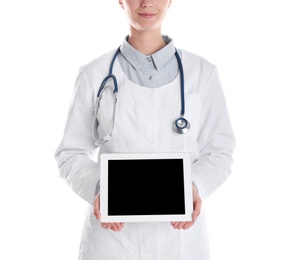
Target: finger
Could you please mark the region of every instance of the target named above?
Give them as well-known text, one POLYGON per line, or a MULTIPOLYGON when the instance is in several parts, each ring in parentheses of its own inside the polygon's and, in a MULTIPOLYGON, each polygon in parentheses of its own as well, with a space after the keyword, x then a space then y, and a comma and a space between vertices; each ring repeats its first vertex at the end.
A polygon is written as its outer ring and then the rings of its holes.
POLYGON ((101 223, 101 226, 106 229, 110 229, 111 227, 110 223, 101 223))
POLYGON ((184 229, 184 226, 188 223, 186 222, 180 222, 177 227, 178 230, 184 229))
POLYGON ((189 228, 194 225, 195 221, 190 221, 186 222, 174 222, 172 223, 171 221, 171 225, 172 225, 174 229, 179 229, 177 230, 183 229, 185 230, 189 228))
POLYGON ((97 220, 100 220, 101 215, 100 210, 100 201, 99 196, 97 196, 94 201, 94 214, 97 220))
POLYGON ((195 201, 194 202, 194 210, 192 215, 193 221, 197 221, 196 220, 200 214, 201 210, 201 200, 199 199, 195 201))
POLYGON ((114 223, 111 223, 111 229, 116 232, 119 231, 121 231, 124 226, 124 223, 118 222, 114 223))
POLYGON ((114 223, 110 223, 110 229, 116 232, 117 230, 118 232, 116 225, 114 223))
POLYGON ((193 212, 192 217, 194 222, 200 214, 201 210, 202 201, 200 196, 196 188, 193 185, 193 212))
POLYGON ((113 227, 112 230, 116 231, 120 231, 121 230, 121 226, 120 223, 113 223, 112 226, 113 227))
POLYGON ((124 228, 125 224, 126 223, 121 222, 120 224, 121 228, 121 230, 124 228))
POLYGON ((178 229, 178 230, 182 229, 186 222, 175 222, 173 226, 174 229, 178 229))
POLYGON ((183 228, 187 222, 180 222, 180 223, 177 227, 178 230, 184 229, 183 228))
POLYGON ((187 222, 183 227, 184 230, 188 229, 192 226, 194 225, 195 221, 190 221, 192 222, 187 222))
POLYGON ((171 225, 174 227, 172 228, 176 228, 179 223, 180 222, 171 222, 171 225))

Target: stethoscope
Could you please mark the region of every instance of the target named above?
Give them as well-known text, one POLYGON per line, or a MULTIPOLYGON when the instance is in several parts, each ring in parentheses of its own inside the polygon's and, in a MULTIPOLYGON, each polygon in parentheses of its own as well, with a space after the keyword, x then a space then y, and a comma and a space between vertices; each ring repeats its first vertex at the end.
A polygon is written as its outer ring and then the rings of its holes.
MULTIPOLYGON (((116 51, 112 59, 109 70, 109 74, 103 80, 97 93, 97 98, 95 106, 95 111, 93 127, 93 136, 96 140, 95 144, 98 145, 101 143, 104 143, 110 140, 114 126, 115 121, 116 109, 118 89, 118 85, 116 77, 113 73, 113 66, 116 59, 120 51, 120 46, 116 51), (111 129, 109 134, 101 138, 98 137, 97 128, 99 124, 97 118, 100 102, 106 89, 111 85, 106 86, 107 81, 111 79, 113 82, 113 91, 114 99, 113 112, 111 124, 111 129)), ((175 54, 178 64, 180 72, 180 76, 181 86, 180 90, 181 96, 181 110, 180 117, 176 119, 173 123, 173 128, 176 133, 180 134, 184 134, 188 132, 190 128, 190 124, 188 120, 184 118, 185 112, 184 84, 184 75, 182 63, 179 54, 175 48, 175 54)))

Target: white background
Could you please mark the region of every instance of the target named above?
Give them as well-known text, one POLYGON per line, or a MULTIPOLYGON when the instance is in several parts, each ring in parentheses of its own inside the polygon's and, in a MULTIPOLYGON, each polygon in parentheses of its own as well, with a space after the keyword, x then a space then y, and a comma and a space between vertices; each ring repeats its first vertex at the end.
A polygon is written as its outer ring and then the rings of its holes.
MULTIPOLYGON (((294 103, 295 71, 294 7, 291 0, 224 0, 208 0, 204 1, 174 0, 163 27, 163 33, 170 35, 174 40, 176 47, 186 49, 202 56, 218 66, 237 140, 237 145, 231 177, 204 203, 207 213, 213 260, 246 260, 275 259, 294 260, 295 220, 294 201, 295 197, 294 178, 295 144, 294 103)), ((0 65, 1 161, 0 204, 1 208, 0 235, 1 242, 0 259, 38 259, 47 260, 58 259, 69 260, 76 259, 84 217, 86 203, 71 191, 60 177, 53 155, 61 139, 74 84, 79 67, 95 57, 120 45, 128 31, 127 20, 116 0, 53 0, 49 1, 35 0, 21 0, 1 1, 0 8, 0 65)))

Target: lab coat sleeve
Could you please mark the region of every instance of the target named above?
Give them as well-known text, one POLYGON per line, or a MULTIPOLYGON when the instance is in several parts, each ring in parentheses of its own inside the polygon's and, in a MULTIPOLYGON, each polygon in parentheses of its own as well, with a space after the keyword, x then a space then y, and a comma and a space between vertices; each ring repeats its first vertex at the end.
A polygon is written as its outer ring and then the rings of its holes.
POLYGON ((216 67, 215 67, 206 84, 201 94, 201 107, 200 130, 197 142, 199 147, 199 158, 192 163, 192 175, 193 181, 197 188, 201 198, 204 200, 212 193, 227 179, 231 172, 231 166, 233 162, 233 158, 232 158, 235 147, 235 139, 225 99, 216 67))
POLYGON ((91 90, 84 70, 82 66, 76 80, 75 87, 65 128, 63 138, 55 153, 55 158, 57 161, 61 178, 63 178, 72 190, 83 199, 92 204, 98 189, 97 186, 99 179, 99 165, 95 159, 95 154, 97 154, 97 146, 95 146, 93 137, 92 136, 92 129, 94 112, 93 107, 93 92, 91 90))

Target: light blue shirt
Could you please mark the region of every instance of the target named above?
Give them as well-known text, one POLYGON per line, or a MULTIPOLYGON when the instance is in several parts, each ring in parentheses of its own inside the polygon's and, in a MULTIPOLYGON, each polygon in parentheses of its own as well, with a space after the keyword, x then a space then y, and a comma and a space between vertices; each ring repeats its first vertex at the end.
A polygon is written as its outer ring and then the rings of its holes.
POLYGON ((169 83, 175 79, 177 75, 179 70, 177 60, 175 56, 175 48, 173 42, 171 38, 163 34, 163 38, 166 44, 163 48, 151 55, 147 56, 141 53, 131 46, 128 42, 128 35, 124 40, 121 46, 120 51, 118 58, 123 71, 128 78, 133 82, 141 86, 152 88, 159 87, 169 83))

